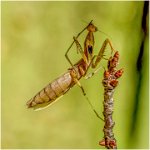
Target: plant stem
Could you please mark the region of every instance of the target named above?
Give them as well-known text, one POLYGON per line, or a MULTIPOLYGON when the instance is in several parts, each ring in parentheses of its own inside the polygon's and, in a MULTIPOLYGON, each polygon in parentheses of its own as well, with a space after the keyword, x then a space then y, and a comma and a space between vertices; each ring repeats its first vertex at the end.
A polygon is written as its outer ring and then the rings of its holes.
POLYGON ((104 103, 103 101, 104 110, 103 112, 105 125, 104 126, 103 133, 104 131, 104 139, 99 142, 99 143, 101 146, 105 146, 108 149, 117 149, 117 142, 114 136, 113 129, 115 122, 113 120, 112 116, 113 112, 113 108, 114 102, 113 97, 114 91, 117 85, 118 85, 118 81, 117 79, 122 76, 123 72, 123 69, 121 69, 117 71, 116 69, 117 63, 118 65, 119 56, 119 52, 117 51, 114 55, 114 56, 109 58, 108 62, 107 71, 105 70, 104 74, 104 78, 102 82, 102 83, 104 87, 104 103))

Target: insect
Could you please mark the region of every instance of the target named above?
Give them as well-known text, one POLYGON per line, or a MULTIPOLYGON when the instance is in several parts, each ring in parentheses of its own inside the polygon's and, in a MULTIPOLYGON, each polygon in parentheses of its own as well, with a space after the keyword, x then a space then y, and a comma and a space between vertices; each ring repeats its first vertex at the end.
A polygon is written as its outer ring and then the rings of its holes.
MULTIPOLYGON (((81 89, 84 95, 86 95, 82 86, 79 81, 82 77, 86 77, 88 69, 91 67, 92 68, 96 68, 96 67, 103 57, 105 49, 108 43, 110 46, 112 51, 114 51, 114 50, 109 39, 106 39, 103 44, 97 56, 93 54, 94 48, 94 32, 98 31, 97 27, 91 22, 75 37, 73 37, 74 40, 68 49, 65 55, 67 60, 71 64, 71 68, 68 69, 68 71, 50 83, 33 97, 33 98, 28 101, 27 104, 28 108, 34 108, 35 110, 44 108, 55 102, 57 99, 61 97, 67 92, 75 85, 77 84, 81 89), (68 56, 68 53, 74 43, 75 43, 77 47, 77 51, 81 54, 81 58, 77 63, 73 64, 70 60, 68 56), (84 51, 82 48, 80 44, 77 39, 81 34, 81 33, 85 31, 86 29, 88 32, 84 42, 84 51)), ((92 108, 96 114, 98 117, 98 115, 92 106, 90 102, 91 101, 88 101, 92 108)), ((93 76, 94 72, 92 74, 88 74, 91 76, 89 77, 93 76)))

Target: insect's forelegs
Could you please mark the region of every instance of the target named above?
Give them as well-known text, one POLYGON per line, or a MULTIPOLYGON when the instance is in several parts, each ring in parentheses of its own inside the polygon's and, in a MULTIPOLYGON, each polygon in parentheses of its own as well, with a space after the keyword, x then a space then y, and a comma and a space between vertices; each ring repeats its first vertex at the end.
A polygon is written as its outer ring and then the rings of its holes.
POLYGON ((106 39, 103 43, 103 44, 97 56, 96 55, 96 59, 94 63, 93 61, 91 66, 93 67, 91 68, 96 68, 96 67, 103 57, 104 56, 104 52, 106 48, 107 44, 108 46, 108 43, 111 49, 111 55, 113 51, 115 51, 113 48, 113 47, 109 39, 106 39))
POLYGON ((82 56, 82 57, 86 62, 86 58, 81 46, 77 39, 78 35, 77 37, 73 37, 74 41, 73 42, 68 49, 65 54, 65 56, 67 60, 73 68, 74 66, 69 57, 68 56, 69 51, 73 45, 75 43, 77 47, 77 52, 79 52, 82 56))
POLYGON ((86 55, 85 55, 83 50, 79 42, 76 37, 73 37, 75 43, 77 48, 77 52, 79 52, 81 54, 82 58, 87 65, 88 63, 88 61, 86 55))
MULTIPOLYGON (((67 60, 70 64, 73 68, 73 63, 71 61, 68 56, 68 54, 75 41, 75 39, 71 44, 67 50, 65 54, 65 56, 67 60)), ((78 34, 75 38, 77 39, 87 28, 92 22, 94 20, 91 20, 89 24, 80 32, 78 34)))
MULTIPOLYGON (((90 67, 91 65, 92 68, 96 68, 97 64, 98 65, 102 58, 108 60, 107 58, 104 58, 104 52, 106 48, 107 45, 109 44, 111 48, 111 55, 113 51, 115 51, 113 48, 113 47, 109 39, 106 39, 103 43, 103 44, 98 54, 99 55, 94 55, 89 66, 88 67, 86 73, 90 67), (95 59, 96 57, 96 61, 95 59)), ((92 72, 85 76, 85 79, 89 79, 90 78, 102 68, 104 67, 101 66, 99 67, 93 72, 92 72)))

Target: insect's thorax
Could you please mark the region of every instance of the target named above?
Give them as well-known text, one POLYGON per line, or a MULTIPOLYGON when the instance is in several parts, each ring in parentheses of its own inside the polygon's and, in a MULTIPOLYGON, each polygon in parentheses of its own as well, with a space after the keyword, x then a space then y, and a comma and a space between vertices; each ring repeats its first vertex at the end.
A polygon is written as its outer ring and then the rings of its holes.
POLYGON ((94 40, 94 37, 93 32, 89 32, 87 36, 86 37, 84 44, 84 52, 87 58, 87 61, 90 62, 93 56, 94 40))

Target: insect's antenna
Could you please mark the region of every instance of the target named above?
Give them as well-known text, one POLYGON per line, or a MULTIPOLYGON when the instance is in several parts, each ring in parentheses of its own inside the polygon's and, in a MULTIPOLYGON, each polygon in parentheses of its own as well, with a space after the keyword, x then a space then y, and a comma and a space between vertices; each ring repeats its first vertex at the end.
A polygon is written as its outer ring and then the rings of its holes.
POLYGON ((83 22, 89 25, 89 24, 93 22, 93 20, 92 20, 89 22, 86 21, 82 19, 82 23, 83 22))
POLYGON ((104 34, 112 39, 113 38, 109 37, 111 36, 102 31, 98 29, 97 31, 98 31, 104 34))
POLYGON ((95 109, 94 108, 91 102, 86 95, 84 95, 88 103, 96 115, 100 120, 104 121, 99 115, 95 109))
POLYGON ((82 19, 81 21, 87 24, 88 24, 88 22, 82 19))

